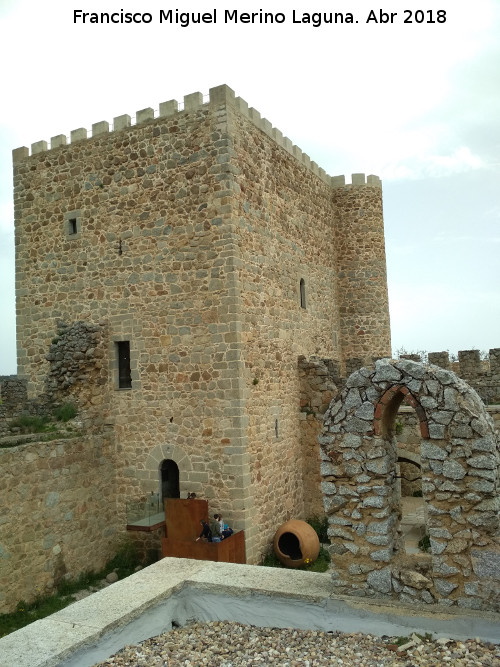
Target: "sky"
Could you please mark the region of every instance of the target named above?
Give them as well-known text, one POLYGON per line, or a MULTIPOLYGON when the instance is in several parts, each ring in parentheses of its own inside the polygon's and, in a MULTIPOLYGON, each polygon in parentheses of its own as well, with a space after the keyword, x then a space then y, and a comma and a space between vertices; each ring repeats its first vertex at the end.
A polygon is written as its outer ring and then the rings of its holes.
POLYGON ((176 5, 158 0, 89 1, 85 0, 0 0, 0 81, 3 100, 0 113, 0 375, 16 373, 14 269, 14 233, 12 194, 12 149, 82 128, 91 129, 91 124, 148 107, 158 110, 160 102, 198 91, 206 95, 211 87, 226 83, 331 175, 362 173, 379 175, 383 182, 386 245, 393 352, 500 348, 500 0, 390 2, 382 9, 366 0, 272 2, 190 1, 176 5), (75 20, 74 12, 128 12, 152 15, 149 23, 97 24, 75 20), (213 14, 216 9, 216 21, 188 25, 160 20, 161 11, 213 14), (331 12, 344 14, 344 23, 311 22, 331 12), (260 23, 260 10, 275 15, 275 23, 260 23), (256 12, 253 23, 240 22, 250 12, 256 12), (226 11, 240 20, 224 22, 226 11))

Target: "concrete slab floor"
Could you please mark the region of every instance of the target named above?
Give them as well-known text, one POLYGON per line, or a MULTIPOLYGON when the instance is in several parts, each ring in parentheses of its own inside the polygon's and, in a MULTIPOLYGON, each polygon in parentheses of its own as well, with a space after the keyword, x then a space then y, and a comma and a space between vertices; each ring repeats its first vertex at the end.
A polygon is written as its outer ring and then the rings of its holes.
POLYGON ((266 627, 287 627, 348 632, 362 632, 378 635, 406 635, 417 632, 458 639, 475 638, 493 642, 500 642, 500 614, 424 605, 406 605, 383 599, 360 599, 331 595, 330 575, 244 565, 165 558, 157 563, 54 614, 0 639, 0 667, 89 667, 111 655, 127 644, 139 642, 171 629, 173 621, 181 626, 189 620, 229 620, 266 627))

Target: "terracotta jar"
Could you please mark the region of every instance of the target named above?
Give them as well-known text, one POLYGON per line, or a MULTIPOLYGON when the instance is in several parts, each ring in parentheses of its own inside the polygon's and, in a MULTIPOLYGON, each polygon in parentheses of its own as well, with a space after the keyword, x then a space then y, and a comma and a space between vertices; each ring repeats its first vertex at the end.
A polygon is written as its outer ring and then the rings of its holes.
POLYGON ((313 562, 317 559, 320 548, 319 538, 315 530, 307 523, 301 520, 290 520, 279 527, 274 537, 274 550, 276 555, 280 561, 285 567, 294 568, 299 567, 306 562, 313 562))

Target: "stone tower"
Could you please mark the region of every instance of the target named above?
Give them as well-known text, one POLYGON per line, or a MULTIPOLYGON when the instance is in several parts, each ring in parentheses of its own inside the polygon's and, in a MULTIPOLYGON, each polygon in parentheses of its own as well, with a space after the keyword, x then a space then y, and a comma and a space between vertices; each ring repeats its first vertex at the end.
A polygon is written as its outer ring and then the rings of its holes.
POLYGON ((18 355, 19 373, 28 378, 31 395, 42 392, 52 356, 46 354, 63 321, 67 326, 79 320, 101 328, 103 343, 95 383, 84 377, 67 378, 68 392, 77 402, 84 391, 87 403, 113 431, 116 444, 117 511, 123 513, 126 502, 161 489, 161 470, 166 461, 178 466, 181 497, 190 491, 205 498, 237 528, 246 530, 248 563, 257 562, 281 521, 304 515, 302 445, 298 426, 300 386, 297 364, 298 356, 337 359, 342 365, 350 357, 390 356, 390 338, 384 250, 381 180, 356 174, 351 185, 330 177, 226 85, 211 89, 207 102, 199 92, 185 96, 183 110, 174 99, 161 104, 157 115, 151 107, 137 112, 135 125, 129 115, 116 116, 111 130, 106 120, 93 124, 91 138, 83 128, 51 138, 50 149, 45 140, 13 151, 16 245, 18 355))

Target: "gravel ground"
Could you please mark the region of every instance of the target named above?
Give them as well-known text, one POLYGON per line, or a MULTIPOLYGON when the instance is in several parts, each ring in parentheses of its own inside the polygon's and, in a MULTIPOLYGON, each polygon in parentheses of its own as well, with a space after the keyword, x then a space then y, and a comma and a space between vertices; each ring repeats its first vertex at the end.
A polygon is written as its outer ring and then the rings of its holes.
POLYGON ((455 667, 500 667, 500 646, 475 640, 458 641, 446 639, 431 640, 418 638, 415 634, 408 638, 402 646, 397 646, 398 637, 376 637, 368 634, 310 631, 288 629, 262 628, 230 622, 195 623, 177 628, 135 646, 127 646, 114 656, 103 662, 98 666, 157 667, 230 667, 278 665, 282 667, 317 667, 341 665, 363 667, 415 667, 421 665, 427 667, 442 667, 448 665, 455 667))

